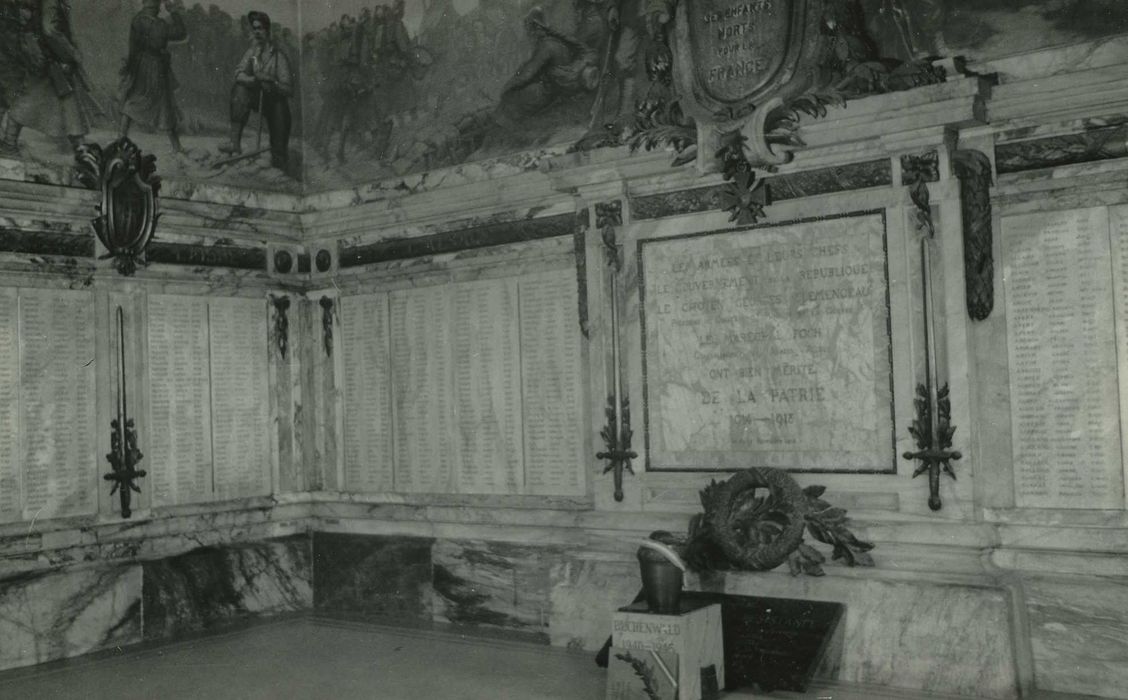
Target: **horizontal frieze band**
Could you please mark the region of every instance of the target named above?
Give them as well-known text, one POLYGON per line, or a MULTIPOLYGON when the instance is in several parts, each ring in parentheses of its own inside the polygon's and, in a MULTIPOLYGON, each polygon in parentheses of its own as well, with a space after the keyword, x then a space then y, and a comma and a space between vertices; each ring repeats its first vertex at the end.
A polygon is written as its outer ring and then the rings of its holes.
POLYGON ((375 263, 448 253, 479 248, 523 242, 574 234, 578 224, 576 215, 570 213, 536 219, 529 219, 484 225, 414 238, 396 239, 354 246, 342 246, 339 252, 339 266, 344 269, 375 263))
POLYGON ((267 254, 265 249, 223 245, 212 245, 208 246, 173 243, 153 242, 147 247, 146 256, 148 263, 154 263, 200 267, 214 267, 265 271, 267 267, 267 254))
POLYGON ((1043 138, 1000 144, 995 147, 996 169, 999 174, 1014 173, 1037 169, 1120 158, 1128 156, 1128 123, 1100 128, 1096 128, 1079 133, 1059 135, 1043 138))
MULTIPOLYGON (((893 184, 891 162, 884 158, 863 162, 764 178, 772 201, 782 201, 893 184)), ((632 218, 636 220, 654 219, 718 209, 720 205, 719 194, 722 189, 716 185, 687 190, 649 195, 632 198, 631 205, 632 218)))
POLYGON ((10 229, 0 229, 0 252, 36 255, 49 255, 71 257, 93 257, 95 252, 94 235, 80 235, 43 231, 26 231, 10 229))

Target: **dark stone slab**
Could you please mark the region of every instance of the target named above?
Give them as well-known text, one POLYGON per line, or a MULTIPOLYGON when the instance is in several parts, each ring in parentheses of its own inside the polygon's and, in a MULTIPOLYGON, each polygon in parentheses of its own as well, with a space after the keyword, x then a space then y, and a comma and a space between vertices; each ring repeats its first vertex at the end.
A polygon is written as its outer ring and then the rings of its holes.
POLYGON ((687 592, 683 595, 689 605, 704 602, 722 604, 726 690, 756 687, 763 693, 781 689, 804 693, 813 677, 825 674, 841 662, 845 608, 844 604, 791 599, 743 596, 714 593, 687 592))
POLYGON ((339 248, 339 268, 347 268, 381 262, 406 259, 542 239, 574 234, 577 226, 576 214, 562 214, 538 219, 528 219, 480 225, 427 236, 383 241, 375 243, 339 248))
POLYGON ((183 634, 221 628, 248 618, 307 610, 312 602, 310 561, 310 540, 306 534, 261 542, 197 549, 175 557, 143 563, 143 597, 144 636, 146 640, 165 639, 183 634))
POLYGON ((49 255, 80 258, 93 257, 95 252, 95 240, 93 234, 83 235, 46 231, 24 231, 16 229, 0 228, 0 252, 5 252, 35 255, 49 255))
POLYGON ((560 548, 547 546, 530 546, 499 542, 445 540, 436 543, 433 553, 433 583, 435 594, 435 619, 439 622, 490 629, 503 629, 533 642, 548 643, 548 621, 551 616, 552 570, 563 554, 560 548))
POLYGON ((1083 132, 1001 144, 997 145, 995 150, 996 170, 999 174, 1017 173, 1030 170, 1117 158, 1128 156, 1128 123, 1100 128, 1093 128, 1083 132))
POLYGON ((150 263, 154 263, 198 267, 211 267, 256 270, 267 270, 267 253, 265 249, 223 245, 213 245, 209 246, 172 243, 165 243, 154 241, 146 248, 146 260, 150 263))
POLYGON ((314 606, 317 610, 355 613, 392 620, 431 622, 432 539, 411 537, 313 533, 313 552, 314 606))
MULTIPOLYGON (((893 184, 890 160, 884 158, 870 161, 764 178, 771 202, 775 202, 893 184)), ((710 186, 679 191, 636 197, 631 200, 631 211, 634 219, 652 219, 720 209, 720 186, 710 186)))

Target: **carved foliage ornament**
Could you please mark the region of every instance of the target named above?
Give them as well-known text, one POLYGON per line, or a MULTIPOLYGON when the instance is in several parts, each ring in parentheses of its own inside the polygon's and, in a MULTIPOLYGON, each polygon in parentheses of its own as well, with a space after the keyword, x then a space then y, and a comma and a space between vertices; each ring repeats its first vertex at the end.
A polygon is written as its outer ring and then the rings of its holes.
POLYGON ((985 320, 993 310, 994 296, 993 283, 994 275, 992 245, 992 214, 990 192, 992 183, 991 162, 985 154, 974 150, 958 150, 953 155, 953 166, 960 180, 964 245, 966 292, 968 313, 972 319, 979 321, 985 320))
POLYGON ((157 199, 160 187, 160 179, 155 173, 155 156, 143 154, 133 142, 124 137, 104 148, 96 144, 83 144, 77 148, 75 157, 78 180, 87 188, 101 191, 100 215, 91 222, 98 238, 108 252, 103 258, 112 258, 115 269, 122 275, 131 276, 139 265, 145 265, 145 249, 152 238, 159 217, 157 199))

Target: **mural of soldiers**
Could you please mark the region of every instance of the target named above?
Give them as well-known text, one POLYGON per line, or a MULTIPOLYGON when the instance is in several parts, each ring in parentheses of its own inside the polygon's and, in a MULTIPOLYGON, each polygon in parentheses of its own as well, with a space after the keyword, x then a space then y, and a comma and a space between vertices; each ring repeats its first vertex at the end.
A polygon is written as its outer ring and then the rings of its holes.
POLYGON ((220 152, 235 155, 242 153, 242 134, 252 111, 258 111, 269 131, 271 162, 274 167, 284 170, 288 164, 288 152, 292 118, 289 102, 293 89, 293 74, 288 57, 271 39, 269 16, 262 12, 252 10, 247 17, 254 42, 244 55, 238 66, 231 95, 231 127, 230 142, 219 147, 220 152))
POLYGON ((28 43, 27 49, 31 55, 26 57, 31 65, 33 75, 26 88, 13 102, 6 116, 0 143, 0 153, 12 155, 18 153, 18 139, 23 128, 27 127, 51 136, 66 137, 72 147, 82 143, 97 109, 89 94, 89 84, 82 67, 80 55, 74 41, 71 26, 69 0, 39 0, 33 5, 28 25, 37 40, 28 43))
POLYGON ((645 3, 641 0, 576 0, 577 36, 599 53, 601 64, 600 84, 592 111, 592 127, 603 117, 605 99, 615 86, 617 98, 611 126, 618 134, 629 130, 635 119, 636 73, 643 33, 645 3), (613 76, 614 86, 608 82, 613 76))
POLYGON ((503 117, 511 117, 514 112, 532 113, 540 110, 559 97, 569 93, 594 90, 598 83, 598 69, 594 52, 582 43, 553 29, 546 24, 544 13, 540 7, 533 7, 524 20, 526 30, 534 45, 531 57, 522 64, 502 88, 500 109, 503 117))
POLYGON ((900 0, 868 0, 863 4, 869 32, 877 44, 882 56, 908 62, 946 53, 943 43, 943 27, 947 12, 941 0, 915 0, 911 3, 900 0))
POLYGON ((162 0, 144 0, 143 8, 133 19, 130 32, 129 54, 121 71, 121 136, 127 136, 133 121, 152 129, 166 131, 174 151, 180 152, 179 129, 183 119, 173 94, 178 84, 173 74, 168 46, 170 42, 184 41, 187 35, 182 15, 183 7, 179 1, 163 0, 169 15, 168 21, 159 16, 162 0))

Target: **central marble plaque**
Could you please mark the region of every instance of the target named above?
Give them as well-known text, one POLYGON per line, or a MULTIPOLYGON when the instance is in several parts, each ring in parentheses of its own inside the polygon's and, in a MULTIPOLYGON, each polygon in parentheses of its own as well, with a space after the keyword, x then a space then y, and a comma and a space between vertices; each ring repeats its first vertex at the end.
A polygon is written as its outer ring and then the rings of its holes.
POLYGON ((684 471, 729 469, 768 466, 800 471, 853 472, 895 472, 891 352, 884 216, 877 212, 745 230, 703 233, 640 242, 645 430, 648 469, 684 471))

